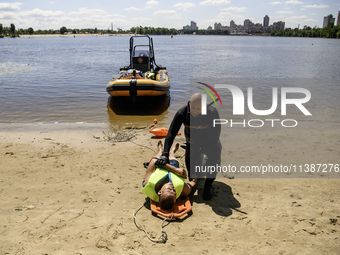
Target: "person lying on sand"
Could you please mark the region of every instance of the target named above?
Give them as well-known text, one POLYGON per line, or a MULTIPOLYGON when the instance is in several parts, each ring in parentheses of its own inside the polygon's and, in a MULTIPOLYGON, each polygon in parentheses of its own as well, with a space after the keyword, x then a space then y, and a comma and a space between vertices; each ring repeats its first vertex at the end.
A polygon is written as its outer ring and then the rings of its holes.
POLYGON ((179 163, 175 157, 175 154, 179 147, 178 142, 175 146, 170 152, 169 157, 169 164, 165 164, 162 168, 157 167, 155 163, 160 156, 162 155, 163 151, 163 146, 161 141, 159 141, 157 146, 158 148, 158 154, 150 160, 149 164, 146 171, 143 183, 143 187, 142 192, 146 195, 151 199, 159 203, 160 207, 163 209, 169 209, 173 206, 176 201, 177 197, 189 195, 192 189, 196 184, 197 179, 194 179, 187 183, 184 182, 187 177, 187 173, 185 169, 179 167, 179 163))

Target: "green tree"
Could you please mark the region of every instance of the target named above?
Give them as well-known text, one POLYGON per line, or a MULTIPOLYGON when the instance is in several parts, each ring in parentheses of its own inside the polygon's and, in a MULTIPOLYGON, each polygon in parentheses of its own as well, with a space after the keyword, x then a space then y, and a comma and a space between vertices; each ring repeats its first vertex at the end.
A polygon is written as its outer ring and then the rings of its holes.
POLYGON ((132 27, 130 30, 131 33, 135 33, 136 29, 136 27, 132 27))
POLYGON ((34 29, 31 27, 29 27, 28 30, 28 34, 32 35, 34 33, 34 29))
POLYGON ((12 22, 12 24, 10 24, 10 30, 11 34, 13 34, 14 36, 15 32, 15 26, 12 22))
POLYGON ((66 32, 67 34, 68 31, 66 27, 64 26, 60 28, 60 34, 64 34, 66 32))

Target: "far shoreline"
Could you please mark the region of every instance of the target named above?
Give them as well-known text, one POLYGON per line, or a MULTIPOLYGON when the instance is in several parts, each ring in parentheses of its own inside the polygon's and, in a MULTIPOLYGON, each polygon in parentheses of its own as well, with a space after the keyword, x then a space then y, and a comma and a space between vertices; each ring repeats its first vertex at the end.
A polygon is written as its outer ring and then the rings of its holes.
POLYGON ((39 37, 70 37, 87 36, 131 36, 136 35, 131 33, 129 34, 65 34, 41 34, 23 35, 19 35, 19 39, 20 37, 24 38, 39 37))
MULTIPOLYGON (((50 37, 48 38, 55 37, 93 37, 97 36, 101 37, 114 36, 147 36, 140 34, 129 33, 127 34, 66 34, 68 35, 60 34, 34 34, 30 35, 24 34, 13 37, 10 36, 0 37, 0 39, 7 38, 33 38, 50 37)), ((243 37, 241 36, 250 37, 271 37, 278 38, 276 37, 281 37, 283 36, 273 36, 266 34, 260 34, 262 35, 254 34, 238 34, 218 35, 198 35, 188 34, 184 34, 182 35, 175 35, 178 36, 222 36, 243 37)), ((285 38, 301 38, 320 39, 337 39, 335 38, 314 37, 283 37, 285 38)), ((170 35, 147 35, 150 36, 172 36, 170 35)))

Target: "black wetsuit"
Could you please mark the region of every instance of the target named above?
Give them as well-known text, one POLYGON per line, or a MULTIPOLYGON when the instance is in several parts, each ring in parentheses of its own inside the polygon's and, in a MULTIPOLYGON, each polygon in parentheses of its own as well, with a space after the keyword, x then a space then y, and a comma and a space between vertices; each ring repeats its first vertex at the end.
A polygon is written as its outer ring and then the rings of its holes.
MULTIPOLYGON (((184 132, 186 139, 187 145, 185 157, 185 162, 190 176, 190 172, 194 173, 195 169, 190 168, 190 160, 194 168, 195 165, 200 165, 200 156, 202 153, 208 156, 207 165, 215 166, 220 164, 220 160, 222 147, 219 139, 221 130, 220 125, 213 127, 213 119, 219 119, 219 114, 215 107, 208 107, 206 116, 200 114, 194 118, 190 113, 190 108, 188 104, 177 111, 171 124, 165 141, 163 155, 169 157, 169 151, 178 132, 182 124, 184 125, 184 132), (189 159, 191 154, 191 160, 189 159)), ((206 182, 211 184, 216 177, 216 173, 208 176, 210 180, 206 182)))

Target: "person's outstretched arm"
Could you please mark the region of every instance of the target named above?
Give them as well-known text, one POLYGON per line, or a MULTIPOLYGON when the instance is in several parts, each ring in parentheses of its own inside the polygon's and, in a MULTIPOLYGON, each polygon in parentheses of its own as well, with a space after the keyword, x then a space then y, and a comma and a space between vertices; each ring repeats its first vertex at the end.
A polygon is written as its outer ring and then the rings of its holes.
POLYGON ((187 173, 185 169, 183 168, 178 168, 173 166, 169 164, 165 164, 163 167, 164 169, 173 173, 185 179, 187 178, 187 173))
POLYGON ((189 182, 184 184, 184 185, 181 195, 184 196, 185 196, 189 195, 195 185, 196 185, 197 179, 193 178, 195 179, 193 179, 189 182))

